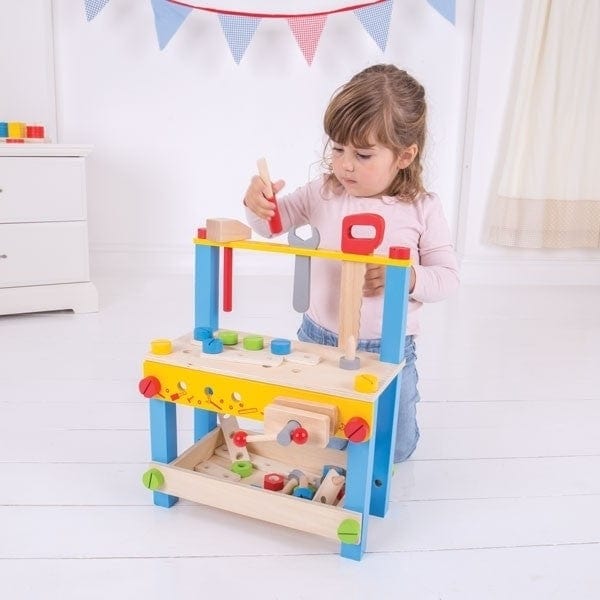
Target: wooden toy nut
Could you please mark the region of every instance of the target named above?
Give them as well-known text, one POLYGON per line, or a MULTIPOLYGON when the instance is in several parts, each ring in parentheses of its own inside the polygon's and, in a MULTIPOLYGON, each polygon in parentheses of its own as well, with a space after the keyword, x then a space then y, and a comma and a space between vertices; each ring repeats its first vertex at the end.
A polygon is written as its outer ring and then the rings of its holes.
POLYGON ((249 335, 244 337, 242 342, 244 350, 255 351, 262 350, 264 346, 264 338, 259 335, 249 335))
POLYGON ((264 489, 275 491, 281 491, 284 486, 284 477, 277 473, 269 473, 264 476, 263 485, 264 489))
POLYGON ((243 478, 247 477, 251 475, 253 471, 253 467, 251 461, 245 460, 234 461, 231 467, 231 471, 238 474, 243 478))
POLYGON ((228 346, 232 346, 238 344, 238 333, 234 331, 222 331, 218 333, 219 340, 220 339, 224 345, 228 346))

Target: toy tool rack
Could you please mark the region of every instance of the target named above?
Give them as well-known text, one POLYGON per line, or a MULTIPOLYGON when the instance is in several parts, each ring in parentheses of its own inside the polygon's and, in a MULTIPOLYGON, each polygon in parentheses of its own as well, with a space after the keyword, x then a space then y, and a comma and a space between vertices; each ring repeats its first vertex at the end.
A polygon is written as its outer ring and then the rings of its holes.
POLYGON ((235 242, 206 239, 206 229, 201 229, 195 242, 195 332, 176 339, 154 340, 145 358, 140 390, 149 400, 152 462, 143 477, 144 484, 154 492, 154 504, 168 508, 181 498, 319 535, 341 543, 341 555, 360 561, 366 546, 369 515, 384 516, 388 507, 398 400, 401 378, 410 266, 406 249, 390 249, 391 257, 353 254, 243 239, 235 242), (385 265, 386 277, 381 355, 356 351, 360 368, 340 368, 343 349, 219 330, 219 272, 221 247, 224 251, 245 250, 281 253, 322 259, 385 265), (176 404, 186 405, 194 411, 194 444, 181 455, 177 453, 176 404), (241 430, 237 417, 264 422, 264 431, 241 430))

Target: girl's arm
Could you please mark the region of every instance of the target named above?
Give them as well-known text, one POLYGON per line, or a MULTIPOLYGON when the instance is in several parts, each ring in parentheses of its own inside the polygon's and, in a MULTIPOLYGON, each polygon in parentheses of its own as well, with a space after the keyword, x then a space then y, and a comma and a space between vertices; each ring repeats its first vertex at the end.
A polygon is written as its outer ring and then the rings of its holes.
POLYGON ((418 264, 416 259, 413 264, 415 281, 414 286, 410 294, 411 299, 421 302, 436 302, 446 298, 458 288, 459 280, 458 261, 454 251, 449 228, 443 210, 440 200, 435 195, 430 195, 425 202, 423 214, 424 218, 424 229, 420 238, 418 264))

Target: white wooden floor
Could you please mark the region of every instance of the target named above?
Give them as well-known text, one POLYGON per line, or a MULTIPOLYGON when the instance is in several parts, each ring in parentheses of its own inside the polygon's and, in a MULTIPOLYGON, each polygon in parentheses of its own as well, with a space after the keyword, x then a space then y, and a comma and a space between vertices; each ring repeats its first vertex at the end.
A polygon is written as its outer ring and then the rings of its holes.
MULTIPOLYGON (((387 600, 600 599, 600 290, 596 288, 463 288, 453 300, 426 307, 418 349, 423 400, 418 408, 423 438, 413 459, 397 468, 387 519, 371 518, 367 553, 360 563, 339 558, 337 543, 182 501, 168 511, 154 506, 140 479, 148 457, 147 403, 137 392, 142 356, 152 338, 181 335, 192 327, 192 281, 186 276, 159 279, 98 280, 102 311, 91 315, 60 313, 0 317, 0 597, 8 600, 181 599, 206 597, 255 599, 379 598, 387 600)), ((294 334, 297 317, 291 310, 289 282, 246 286, 240 277, 233 312, 222 325, 280 336, 294 334)), ((181 415, 187 429, 181 448, 189 446, 192 420, 185 410, 181 415)))

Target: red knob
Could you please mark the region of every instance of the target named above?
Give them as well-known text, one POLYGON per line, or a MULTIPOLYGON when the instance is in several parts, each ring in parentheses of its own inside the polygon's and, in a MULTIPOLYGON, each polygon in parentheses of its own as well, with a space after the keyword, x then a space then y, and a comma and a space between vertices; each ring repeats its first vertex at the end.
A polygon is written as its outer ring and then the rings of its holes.
POLYGON ((147 398, 153 397, 159 393, 161 389, 161 384, 158 378, 154 376, 147 376, 140 380, 138 387, 139 390, 142 395, 147 398))
POLYGON ((292 432, 291 436, 293 442, 300 445, 305 444, 308 440, 309 435, 306 429, 302 427, 296 427, 292 432))
POLYGON ((247 444, 246 440, 247 436, 247 433, 243 431, 238 431, 233 434, 232 439, 233 442, 235 446, 240 447, 245 447, 247 444))
POLYGON ((344 432, 348 439, 353 442, 362 442, 369 437, 370 429, 368 422, 361 417, 352 417, 344 427, 344 432))

